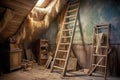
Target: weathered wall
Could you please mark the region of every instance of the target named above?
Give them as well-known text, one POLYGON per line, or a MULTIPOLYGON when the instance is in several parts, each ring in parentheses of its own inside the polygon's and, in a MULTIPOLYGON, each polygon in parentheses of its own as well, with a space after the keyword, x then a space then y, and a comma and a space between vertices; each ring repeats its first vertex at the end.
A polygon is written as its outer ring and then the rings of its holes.
MULTIPOLYGON (((111 65, 110 68, 110 74, 112 75, 116 75, 120 74, 120 68, 119 70, 120 64, 120 47, 119 42, 120 44, 120 33, 119 35, 120 29, 120 1, 116 0, 80 0, 80 21, 82 29, 83 35, 83 39, 85 42, 86 43, 84 47, 81 43, 83 42, 81 38, 81 35, 79 27, 77 27, 75 35, 73 48, 75 53, 78 58, 78 63, 79 63, 81 68, 87 67, 88 69, 90 66, 90 57, 92 50, 92 43, 93 27, 97 24, 111 24, 111 42, 113 49, 112 54, 110 56, 110 61, 109 65, 111 65)), ((51 44, 51 48, 52 46, 55 51, 56 34, 58 30, 55 26, 57 26, 57 23, 58 22, 54 21, 50 28, 47 31, 44 35, 49 40, 49 44, 51 44)))
MULTIPOLYGON (((112 76, 120 76, 120 68, 119 70, 120 64, 120 56, 119 58, 120 54, 120 45, 111 45, 112 50, 111 53, 108 58, 108 74, 112 76)), ((86 62, 84 57, 83 57, 85 53, 84 49, 83 51, 83 46, 79 44, 75 44, 74 43, 73 48, 78 60, 78 64, 79 63, 81 68, 87 67, 85 68, 90 68, 90 62, 92 51, 92 45, 87 45, 87 43, 85 47, 86 49, 87 54, 86 52, 87 55, 86 56, 86 62)))
MULTIPOLYGON (((120 31, 120 1, 118 0, 80 0, 80 16, 82 31, 83 31, 84 37, 85 42, 89 44, 92 43, 93 27, 97 24, 109 24, 113 25, 111 27, 111 42, 112 44, 116 44, 120 43, 120 34, 118 34, 120 31)), ((78 29, 76 31, 75 40, 74 38, 74 43, 82 43, 80 33, 79 26, 78 29)))
MULTIPOLYGON (((98 1, 94 0, 80 0, 80 16, 82 31, 84 35, 83 38, 84 36, 85 43, 90 44, 92 43, 93 29, 93 27, 97 24, 111 24, 111 43, 114 44, 119 44, 120 42, 120 34, 118 34, 120 31, 120 1, 116 0, 96 0, 98 1)), ((82 43, 81 39, 81 35, 79 27, 77 27, 74 40, 74 43, 82 43)), ((55 31, 57 30, 55 27, 54 29, 50 29, 55 31)), ((49 34, 50 33, 49 31, 45 34, 49 34)), ((55 40, 54 38, 57 38, 55 37, 51 38, 55 40)))
POLYGON ((120 70, 118 69, 120 62, 120 56, 119 58, 120 53, 119 50, 120 36, 119 31, 120 33, 120 1, 116 0, 79 0, 81 1, 80 8, 80 20, 82 21, 80 21, 82 29, 83 36, 82 36, 81 35, 80 33, 79 26, 77 30, 76 28, 76 35, 75 33, 74 43, 78 44, 79 43, 83 43, 81 36, 85 42, 86 46, 85 45, 85 50, 81 44, 81 46, 77 45, 75 49, 76 53, 78 56, 82 66, 83 68, 86 64, 87 67, 89 67, 90 61, 89 63, 90 59, 90 53, 92 52, 92 48, 90 46, 92 45, 87 45, 88 44, 92 44, 93 29, 96 24, 111 24, 111 30, 110 43, 112 47, 113 45, 113 51, 110 57, 110 65, 113 67, 110 67, 110 72, 111 70, 110 74, 113 75, 119 74, 120 70), (82 56, 84 57, 81 57, 82 56), (85 60, 87 61, 84 61, 85 60))
POLYGON ((58 29, 58 22, 56 18, 50 25, 48 29, 45 31, 44 32, 41 37, 42 38, 48 39, 50 45, 51 44, 56 44, 56 41, 58 29))

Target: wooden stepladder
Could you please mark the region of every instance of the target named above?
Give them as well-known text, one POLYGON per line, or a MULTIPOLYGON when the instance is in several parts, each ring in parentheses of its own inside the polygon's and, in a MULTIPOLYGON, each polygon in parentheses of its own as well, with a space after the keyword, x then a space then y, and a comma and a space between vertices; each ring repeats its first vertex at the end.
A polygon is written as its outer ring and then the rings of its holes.
POLYGON ((98 25, 94 27, 94 31, 93 42, 93 52, 91 58, 91 72, 90 70, 89 75, 92 75, 92 73, 100 69, 103 71, 100 71, 104 73, 104 76, 105 80, 106 80, 107 71, 107 67, 108 55, 110 52, 110 46, 109 45, 110 41, 109 43, 110 39, 110 24, 106 25, 98 25))
POLYGON ((64 19, 61 32, 60 35, 60 36, 57 46, 53 61, 52 63, 51 72, 55 69, 63 70, 62 71, 62 76, 66 76, 65 75, 67 69, 68 61, 71 49, 71 47, 73 40, 75 32, 77 22, 79 10, 79 6, 80 2, 79 0, 73 0, 75 1, 70 1, 68 4, 64 19), (62 62, 62 65, 56 64, 60 62, 61 62, 62 62))

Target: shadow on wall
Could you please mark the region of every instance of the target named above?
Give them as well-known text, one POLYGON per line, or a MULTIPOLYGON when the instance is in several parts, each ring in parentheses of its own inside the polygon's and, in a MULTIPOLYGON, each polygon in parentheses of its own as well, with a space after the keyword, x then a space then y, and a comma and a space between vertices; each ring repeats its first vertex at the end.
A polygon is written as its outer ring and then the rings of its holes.
POLYGON ((119 56, 119 51, 120 53, 119 48, 120 45, 115 45, 117 46, 112 45, 111 48, 112 50, 108 58, 108 67, 109 75, 114 76, 120 76, 120 68, 119 70, 120 65, 119 67, 120 64, 119 61, 120 63, 119 56))
MULTIPOLYGON (((79 64, 81 68, 87 68, 88 67, 87 64, 88 64, 87 61, 88 63, 87 58, 87 51, 84 38, 83 27, 81 23, 81 19, 80 14, 81 13, 79 10, 78 14, 77 25, 78 28, 75 29, 79 29, 79 34, 77 35, 80 35, 81 41, 81 43, 76 43, 78 44, 82 44, 80 46, 74 45, 72 49, 73 53, 74 53, 78 60, 78 64, 79 64), (80 49, 83 50, 78 53, 78 51, 75 51, 74 47, 75 49, 75 47, 80 49), (82 46, 82 47, 81 48, 81 46, 82 46), (83 57, 80 57, 81 56, 83 57)), ((75 40, 75 38, 73 42, 74 44, 75 40)), ((77 33, 76 31, 75 34, 77 33)), ((75 37, 76 39, 76 36, 75 37)), ((77 40, 78 40, 78 39, 77 38, 77 40)))
POLYGON ((98 24, 98 25, 101 24, 111 24, 113 25, 111 29, 111 42, 112 44, 116 44, 120 43, 120 34, 118 34, 120 31, 120 1, 116 0, 81 0, 80 8, 80 12, 81 22, 83 30, 84 38, 85 43, 90 44, 92 43, 93 27, 98 24))
MULTIPOLYGON (((79 51, 80 46, 77 46, 74 48, 76 53, 76 55, 82 56, 83 54, 83 58, 79 57, 79 61, 81 62, 80 65, 83 61, 84 64, 89 64, 87 63, 88 59, 87 57, 89 57, 90 53, 91 50, 86 50, 90 48, 90 46, 86 46, 86 44, 90 44, 91 45, 92 43, 93 29, 95 25, 100 24, 111 24, 111 40, 110 38, 111 45, 113 45, 114 47, 115 44, 119 46, 120 43, 120 33, 119 35, 120 29, 120 1, 118 0, 79 0, 81 1, 80 4, 80 22, 79 20, 80 28, 79 26, 80 31, 76 32, 75 35, 78 35, 74 37, 77 39, 75 40, 74 38, 74 42, 78 42, 75 44, 79 45, 77 44, 81 43, 79 44, 83 45, 83 49, 80 49, 79 51), (79 34, 80 36, 79 38, 78 36, 79 34), (76 48, 78 49, 75 49, 76 48)), ((118 59, 119 60, 118 64, 119 66, 120 61, 118 57, 118 59)), ((117 54, 118 55, 120 55, 118 51, 117 54)), ((120 49, 118 48, 120 47, 116 48, 118 50, 120 49)))

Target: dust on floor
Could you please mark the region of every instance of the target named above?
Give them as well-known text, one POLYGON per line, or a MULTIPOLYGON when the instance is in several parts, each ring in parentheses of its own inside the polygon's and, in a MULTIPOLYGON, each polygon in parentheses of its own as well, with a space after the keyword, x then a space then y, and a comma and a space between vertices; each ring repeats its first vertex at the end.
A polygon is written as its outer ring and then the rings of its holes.
MULTIPOLYGON (((33 67, 33 69, 29 71, 25 71, 21 70, 23 69, 19 70, 6 74, 2 74, 4 75, 0 76, 0 80, 104 80, 104 78, 103 77, 99 77, 87 76, 83 74, 79 71, 72 72, 68 74, 66 74, 70 77, 66 77, 62 78, 61 75, 61 74, 55 72, 51 73, 50 70, 51 69, 44 69, 39 66, 35 67, 33 67)), ((106 79, 111 80, 120 80, 120 78, 109 78, 109 77, 106 79)))

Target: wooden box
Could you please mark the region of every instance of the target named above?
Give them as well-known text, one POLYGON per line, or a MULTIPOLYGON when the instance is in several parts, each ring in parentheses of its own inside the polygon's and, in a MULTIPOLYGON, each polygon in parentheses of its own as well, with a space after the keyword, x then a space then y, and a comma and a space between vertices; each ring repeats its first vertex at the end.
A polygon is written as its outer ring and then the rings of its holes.
POLYGON ((40 48, 39 57, 39 64, 41 65, 45 65, 47 61, 48 57, 48 40, 44 39, 40 39, 40 46, 39 50, 40 48))
POLYGON ((72 71, 76 70, 77 63, 77 59, 75 58, 69 58, 68 62, 67 71, 72 71))
POLYGON ((10 71, 16 69, 20 68, 21 66, 21 60, 22 50, 20 49, 14 49, 16 50, 12 50, 8 53, 10 53, 10 71))
POLYGON ((16 42, 14 42, 10 41, 12 40, 9 40, 5 41, 6 42, 0 44, 1 52, 0 51, 1 55, 1 60, 0 58, 1 62, 2 66, 1 65, 2 71, 3 73, 7 73, 12 71, 13 70, 17 69, 21 67, 22 51, 22 49, 18 48, 18 45, 14 43, 16 42))

